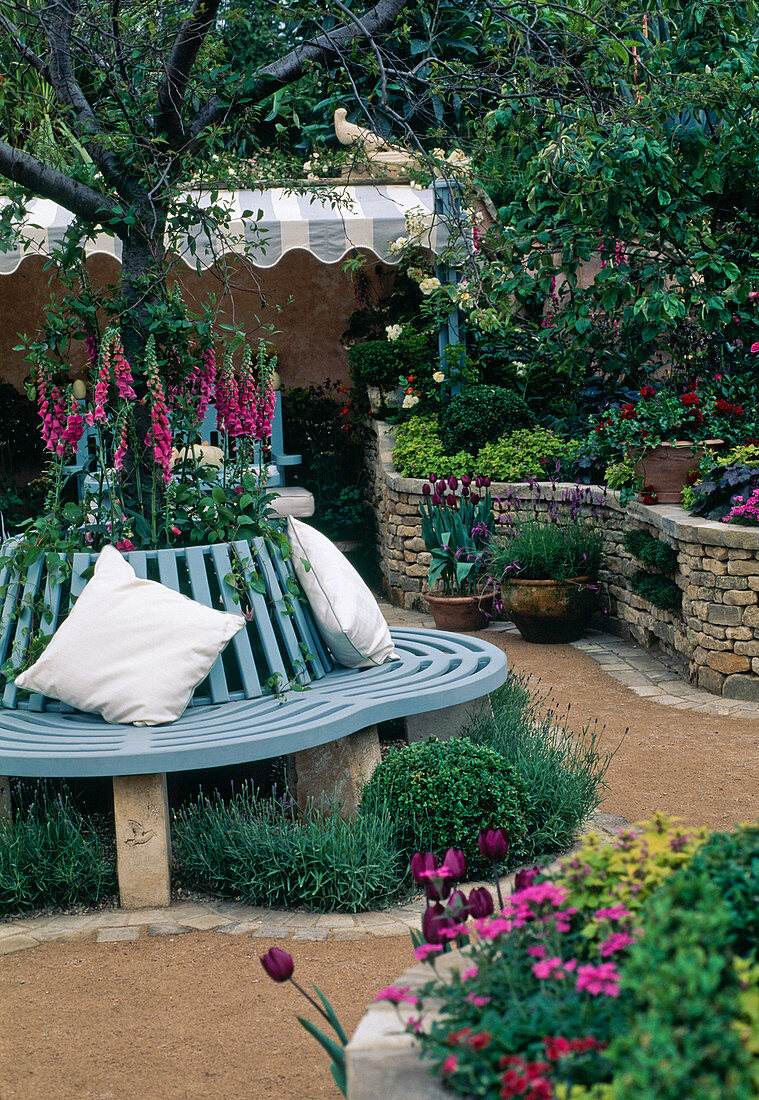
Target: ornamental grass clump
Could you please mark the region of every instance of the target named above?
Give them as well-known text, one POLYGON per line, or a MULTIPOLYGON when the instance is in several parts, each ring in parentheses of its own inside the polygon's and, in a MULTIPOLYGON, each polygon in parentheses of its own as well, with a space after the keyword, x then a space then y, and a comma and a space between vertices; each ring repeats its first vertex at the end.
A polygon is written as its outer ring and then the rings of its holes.
POLYGON ((13 821, 0 822, 0 914, 18 913, 37 908, 64 908, 75 904, 96 905, 111 898, 116 889, 116 869, 115 852, 108 850, 92 826, 75 805, 65 785, 57 788, 46 782, 35 783, 19 782, 14 788, 15 815, 13 821))
POLYGON ((407 889, 406 857, 401 854, 395 841, 395 825, 389 812, 382 810, 350 820, 342 819, 336 806, 315 806, 299 817, 288 800, 260 800, 248 785, 225 801, 218 792, 211 798, 202 794, 176 812, 172 832, 174 858, 181 875, 191 884, 225 895, 238 896, 249 903, 285 907, 303 907, 310 910, 351 912, 387 906, 407 889))

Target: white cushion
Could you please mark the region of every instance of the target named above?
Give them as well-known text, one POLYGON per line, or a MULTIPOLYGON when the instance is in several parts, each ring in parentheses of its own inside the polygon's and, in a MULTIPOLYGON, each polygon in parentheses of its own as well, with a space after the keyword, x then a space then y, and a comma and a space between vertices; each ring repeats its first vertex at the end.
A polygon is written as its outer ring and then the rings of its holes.
POLYGON ((295 572, 305 592, 315 619, 325 641, 339 664, 349 667, 363 668, 380 664, 396 655, 387 624, 371 591, 341 552, 320 532, 290 516, 288 520, 288 533, 292 547, 295 572))
POLYGON ((244 617, 211 609, 158 583, 137 578, 131 566, 113 546, 105 546, 98 558, 92 578, 36 663, 15 678, 16 686, 59 699, 82 711, 100 713, 107 722, 155 725, 174 721, 185 710, 196 686, 205 678, 224 647, 245 624, 244 617))

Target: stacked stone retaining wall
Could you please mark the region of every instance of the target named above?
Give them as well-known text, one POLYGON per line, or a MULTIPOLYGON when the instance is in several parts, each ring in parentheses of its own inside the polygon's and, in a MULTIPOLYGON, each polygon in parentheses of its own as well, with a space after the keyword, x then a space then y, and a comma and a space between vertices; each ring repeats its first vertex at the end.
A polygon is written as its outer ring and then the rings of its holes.
MULTIPOLYGON (((759 701, 759 529, 733 526, 696 518, 675 506, 647 506, 634 501, 621 506, 617 494, 590 486, 581 512, 595 517, 604 534, 604 559, 601 582, 605 628, 650 648, 659 648, 679 661, 685 674, 701 688, 732 698, 759 701), (624 548, 624 533, 632 528, 642 529, 676 549, 677 567, 673 579, 682 592, 682 611, 667 611, 657 607, 630 589, 630 578, 642 565, 624 548)), ((421 536, 422 480, 401 477, 392 465, 393 432, 389 426, 377 421, 370 451, 371 495, 377 521, 378 547, 385 591, 393 605, 426 611, 424 597, 430 560, 421 536)), ((494 485, 491 490, 495 497, 516 499, 522 513, 547 512, 552 491, 547 484, 494 485)), ((567 513, 574 485, 557 485, 555 492, 559 521, 567 513)))

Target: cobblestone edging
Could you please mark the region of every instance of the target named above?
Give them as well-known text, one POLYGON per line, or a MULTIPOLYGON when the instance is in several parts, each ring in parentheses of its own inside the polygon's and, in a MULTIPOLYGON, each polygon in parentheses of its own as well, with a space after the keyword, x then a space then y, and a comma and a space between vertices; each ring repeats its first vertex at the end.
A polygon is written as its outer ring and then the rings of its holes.
MULTIPOLYGON (((605 544, 604 570, 600 578, 608 613, 607 628, 648 648, 658 647, 682 662, 684 675, 704 690, 728 699, 759 702, 759 529, 731 526, 689 516, 683 509, 672 506, 647 506, 634 501, 622 507, 616 494, 589 486, 592 502, 585 511, 592 511, 603 529, 605 544), (630 578, 642 565, 623 547, 624 534, 631 529, 642 529, 675 549, 678 567, 673 579, 682 592, 682 612, 661 610, 630 589, 630 578)), ((392 465, 392 428, 377 421, 370 459, 373 503, 377 520, 378 546, 385 590, 393 605, 422 611, 430 558, 422 541, 419 509, 424 481, 400 476, 392 465)), ((535 493, 529 484, 491 486, 495 495, 511 494, 531 510, 535 493)), ((559 497, 573 486, 559 485, 559 497)), ((537 508, 545 512, 548 504, 542 499, 537 508)), ((547 485, 538 487, 545 498, 547 485)))

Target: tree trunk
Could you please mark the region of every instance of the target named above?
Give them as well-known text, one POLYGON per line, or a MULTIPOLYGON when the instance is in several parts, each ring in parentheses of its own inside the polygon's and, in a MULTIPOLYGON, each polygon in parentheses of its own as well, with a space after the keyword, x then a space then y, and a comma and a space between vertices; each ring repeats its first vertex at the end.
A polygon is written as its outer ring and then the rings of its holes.
POLYGON ((157 306, 165 295, 165 246, 166 214, 162 211, 157 216, 155 212, 142 211, 138 223, 122 240, 122 263, 121 286, 125 309, 121 326, 126 358, 136 365, 141 364, 149 332, 151 307, 157 306))

